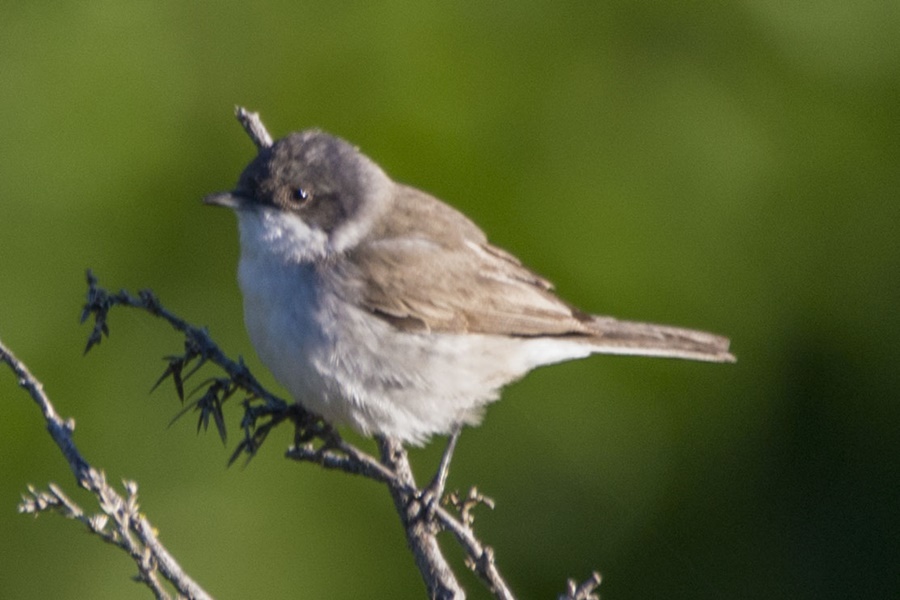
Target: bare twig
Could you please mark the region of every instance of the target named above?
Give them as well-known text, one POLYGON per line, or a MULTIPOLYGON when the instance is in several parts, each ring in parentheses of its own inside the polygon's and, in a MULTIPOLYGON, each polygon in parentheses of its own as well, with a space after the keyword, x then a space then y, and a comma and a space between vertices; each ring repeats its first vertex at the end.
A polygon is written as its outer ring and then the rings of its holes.
POLYGON ((343 440, 338 435, 334 439, 317 448, 310 442, 300 445, 294 445, 285 452, 286 457, 294 460, 317 463, 328 469, 339 470, 352 474, 360 475, 379 482, 391 484, 397 482, 397 475, 376 459, 343 440))
POLYGON ((54 509, 69 517, 80 521, 106 541, 126 551, 136 563, 139 571, 138 579, 148 585, 157 598, 170 598, 159 579, 159 574, 173 585, 181 596, 200 600, 209 599, 209 595, 185 573, 177 562, 161 543, 148 519, 140 513, 137 501, 137 485, 132 482, 124 482, 127 497, 122 496, 106 482, 105 474, 91 466, 82 456, 73 441, 74 421, 61 419, 40 383, 27 368, 0 340, 0 362, 7 364, 17 377, 19 385, 26 390, 42 411, 50 434, 68 462, 78 484, 96 497, 103 514, 89 517, 56 486, 51 484, 49 492, 40 492, 31 487, 20 505, 20 511, 36 514, 45 510, 54 509), (107 529, 109 523, 113 529, 107 529))
POLYGON ((236 106, 235 111, 236 117, 244 128, 250 138, 260 150, 272 146, 273 140, 260 118, 258 113, 247 111, 244 107, 236 106))
POLYGON ((441 551, 436 538, 437 530, 427 518, 427 510, 418 491, 406 452, 401 443, 395 439, 378 436, 376 439, 381 453, 382 462, 396 474, 396 479, 388 483, 394 503, 405 529, 408 543, 420 572, 426 584, 430 598, 445 600, 458 600, 466 597, 464 593, 441 551), (409 489, 416 490, 414 494, 410 493, 409 489))
POLYGON ((593 572, 591 576, 583 583, 579 584, 574 580, 567 581, 567 589, 566 593, 559 596, 559 600, 599 600, 599 596, 594 593, 601 583, 601 575, 597 572, 593 572))
POLYGON ((482 495, 474 485, 469 491, 467 495, 463 496, 457 491, 452 492, 445 497, 443 501, 445 505, 452 506, 459 514, 464 525, 471 527, 474 522, 474 516, 471 511, 479 505, 484 505, 491 509, 496 506, 492 498, 482 495))
POLYGON ((441 507, 434 507, 433 510, 435 518, 441 527, 452 533, 467 554, 467 563, 487 585, 496 598, 503 600, 515 600, 515 597, 496 566, 494 559, 494 552, 492 548, 481 543, 476 537, 470 526, 462 523, 441 507))

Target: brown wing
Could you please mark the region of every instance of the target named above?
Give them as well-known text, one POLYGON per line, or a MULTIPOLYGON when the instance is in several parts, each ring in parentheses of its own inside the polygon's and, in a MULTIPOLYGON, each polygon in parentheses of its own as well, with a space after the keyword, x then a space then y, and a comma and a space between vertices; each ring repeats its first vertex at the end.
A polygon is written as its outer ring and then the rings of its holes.
POLYGON ((524 336, 582 334, 588 331, 571 308, 553 295, 548 283, 490 246, 469 242, 453 247, 443 246, 432 240, 405 238, 378 241, 358 249, 352 260, 367 280, 360 299, 366 308, 403 329, 458 333, 462 332, 524 336))
POLYGON ((418 190, 404 187, 395 208, 366 239, 344 257, 345 283, 353 282, 354 294, 362 306, 402 330, 491 334, 530 337, 539 336, 569 336, 584 339, 596 352, 670 357, 723 362, 735 360, 728 352, 728 339, 712 334, 681 328, 620 320, 583 313, 556 297, 549 282, 523 266, 514 256, 489 244, 481 230, 459 212, 418 190))
POLYGON ((460 333, 464 332, 524 336, 582 334, 589 333, 582 320, 590 318, 579 313, 555 296, 550 283, 526 268, 512 255, 488 244, 482 231, 461 213, 421 191, 399 185, 393 208, 380 221, 367 238, 345 256, 345 266, 351 271, 345 281, 364 281, 355 294, 364 307, 403 329, 460 333))

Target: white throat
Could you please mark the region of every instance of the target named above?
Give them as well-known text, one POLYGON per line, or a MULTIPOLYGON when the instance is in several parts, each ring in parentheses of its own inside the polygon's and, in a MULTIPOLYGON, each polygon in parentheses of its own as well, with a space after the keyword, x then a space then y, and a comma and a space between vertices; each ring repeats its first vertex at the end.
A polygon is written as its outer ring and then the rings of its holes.
POLYGON ((279 261, 286 265, 307 263, 323 258, 331 252, 328 236, 323 230, 310 228, 304 221, 294 214, 266 206, 236 211, 239 226, 242 261, 279 261))

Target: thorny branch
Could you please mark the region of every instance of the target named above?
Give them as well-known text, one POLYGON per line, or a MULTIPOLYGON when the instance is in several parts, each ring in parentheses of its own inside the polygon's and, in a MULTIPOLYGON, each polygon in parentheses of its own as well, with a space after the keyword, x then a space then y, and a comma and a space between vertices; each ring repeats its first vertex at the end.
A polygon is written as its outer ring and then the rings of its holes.
MULTIPOLYGON (((206 390, 198 392, 200 399, 191 403, 179 415, 192 407, 199 412, 198 429, 213 419, 222 437, 226 435, 222 408, 226 401, 240 391, 244 393, 242 427, 243 438, 232 456, 232 461, 242 454, 252 459, 272 427, 288 419, 295 425, 294 444, 285 452, 288 458, 320 464, 324 467, 363 476, 388 486, 403 521, 408 539, 428 588, 434 597, 463 598, 464 594, 440 554, 435 535, 440 530, 447 530, 456 538, 467 554, 469 565, 487 584, 497 598, 510 599, 514 597, 494 562, 492 549, 479 541, 471 527, 471 510, 478 502, 471 502, 457 515, 439 505, 437 498, 426 505, 422 501, 425 491, 416 486, 405 449, 394 440, 379 440, 383 455, 380 461, 345 440, 325 422, 295 404, 289 404, 263 388, 242 362, 230 360, 218 347, 205 330, 193 326, 164 308, 152 292, 145 290, 134 296, 124 290, 113 294, 98 286, 96 276, 87 272, 88 292, 82 320, 93 316, 94 324, 88 343, 88 350, 100 342, 108 332, 108 313, 115 305, 140 309, 165 320, 185 336, 185 354, 167 357, 169 364, 158 383, 171 376, 181 399, 185 382, 206 362, 215 364, 229 374, 229 379, 215 378, 205 381, 206 390), (210 397, 218 398, 217 402, 203 402, 210 397)), ((482 503, 492 506, 489 499, 482 503)))
MULTIPOLYGON (((222 439, 226 436, 222 406, 239 392, 243 394, 242 437, 230 461, 245 453, 249 461, 274 427, 287 420, 295 424, 295 442, 286 452, 286 457, 365 477, 388 486, 407 533, 407 538, 432 598, 465 598, 464 593, 442 555, 435 535, 442 530, 452 533, 467 555, 467 564, 480 576, 497 599, 515 598, 495 564, 493 550, 479 541, 472 528, 472 509, 483 504, 493 509, 493 501, 472 488, 465 497, 454 491, 442 501, 454 511, 439 506, 439 497, 426 501, 426 491, 416 485, 404 447, 393 439, 377 439, 383 457, 379 460, 346 441, 324 421, 267 391, 240 360, 234 361, 225 355, 205 330, 192 325, 165 308, 151 291, 141 291, 136 297, 123 290, 113 294, 98 286, 93 273, 87 272, 88 292, 81 320, 94 317, 86 352, 108 335, 108 313, 115 305, 136 308, 163 319, 184 335, 184 354, 167 357, 168 365, 157 384, 171 377, 179 397, 184 400, 184 383, 206 363, 216 364, 229 376, 207 379, 199 399, 188 404, 181 414, 192 407, 199 413, 198 428, 213 420, 222 439)), ((210 598, 180 567, 158 540, 153 527, 138 509, 136 483, 124 482, 128 497, 123 497, 106 483, 105 475, 84 460, 72 441, 74 422, 61 419, 44 393, 40 382, 0 342, 0 361, 7 363, 43 411, 49 431, 66 458, 79 484, 98 498, 103 514, 89 516, 52 483, 47 492, 30 488, 19 508, 23 512, 36 513, 53 510, 82 522, 92 532, 129 553, 140 568, 137 579, 150 587, 158 598, 169 598, 158 578, 159 573, 187 598, 210 598), (108 529, 111 520, 115 529, 108 529)), ((566 600, 591 600, 600 578, 596 574, 580 585, 570 580, 567 593, 559 597, 566 600)))
MULTIPOLYGON (((184 383, 208 362, 220 367, 227 376, 208 379, 199 386, 203 391, 178 414, 177 418, 192 410, 198 414, 198 428, 207 429, 211 420, 224 441, 227 433, 222 408, 232 397, 243 397, 242 437, 231 457, 231 463, 243 454, 250 461, 272 430, 286 420, 294 424, 294 443, 286 452, 286 457, 362 476, 387 485, 407 535, 407 539, 431 598, 465 598, 465 594, 444 558, 437 541, 438 532, 449 531, 465 551, 467 565, 474 570, 498 599, 511 600, 515 598, 496 566, 492 549, 478 540, 474 532, 472 509, 483 504, 493 509, 493 501, 472 488, 465 496, 453 491, 444 499, 432 497, 433 489, 417 487, 405 450, 397 440, 377 437, 381 460, 342 439, 335 429, 315 415, 270 393, 258 382, 241 360, 232 360, 221 351, 205 329, 194 326, 163 307, 153 292, 145 290, 134 296, 123 290, 113 294, 98 286, 95 276, 87 271, 88 292, 81 321, 93 317, 93 327, 89 335, 85 353, 109 335, 108 315, 113 305, 140 309, 164 320, 184 335, 184 353, 166 357, 168 365, 156 385, 171 377, 179 398, 185 402, 184 383)), ((179 566, 158 540, 152 526, 138 510, 136 483, 124 481, 127 497, 123 498, 106 483, 104 474, 90 466, 76 449, 72 437, 74 422, 61 420, 38 382, 0 342, 0 361, 7 363, 43 411, 49 431, 71 466, 79 484, 96 495, 104 514, 88 516, 54 484, 46 493, 30 488, 19 509, 36 514, 51 509, 78 520, 103 539, 126 550, 139 566, 138 579, 148 585, 159 598, 168 598, 157 574, 170 581, 184 598, 210 598, 179 566)), ((236 116, 259 150, 272 145, 272 139, 258 115, 237 106, 236 116)), ((580 585, 571 579, 559 600, 595 600, 601 577, 596 572, 580 585)), ((449 461, 452 443, 441 465, 449 461)))

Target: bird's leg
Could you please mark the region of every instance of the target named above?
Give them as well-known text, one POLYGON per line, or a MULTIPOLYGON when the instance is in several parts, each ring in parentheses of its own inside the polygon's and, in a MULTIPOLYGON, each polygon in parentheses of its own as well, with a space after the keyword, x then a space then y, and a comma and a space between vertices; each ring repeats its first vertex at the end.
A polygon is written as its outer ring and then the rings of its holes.
POLYGON ((420 498, 423 506, 428 513, 432 512, 434 506, 440 502, 443 496, 444 490, 449 473, 450 464, 459 437, 463 426, 458 424, 454 428, 450 435, 447 445, 444 451, 439 465, 438 470, 430 483, 422 492, 420 498))

